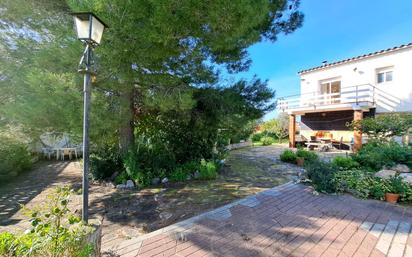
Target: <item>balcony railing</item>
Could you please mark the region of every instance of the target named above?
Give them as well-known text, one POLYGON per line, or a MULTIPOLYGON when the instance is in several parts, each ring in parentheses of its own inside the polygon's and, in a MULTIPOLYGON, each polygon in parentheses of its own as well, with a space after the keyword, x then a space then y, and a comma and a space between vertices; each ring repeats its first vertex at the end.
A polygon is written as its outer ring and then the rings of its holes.
POLYGON ((380 107, 388 111, 394 111, 396 107, 400 104, 400 99, 387 93, 370 84, 361 85, 346 87, 342 87, 340 92, 325 94, 321 94, 318 92, 305 93, 300 95, 296 95, 285 97, 278 99, 277 109, 284 112, 287 111, 302 111, 333 108, 350 108, 354 106, 363 107, 380 107))

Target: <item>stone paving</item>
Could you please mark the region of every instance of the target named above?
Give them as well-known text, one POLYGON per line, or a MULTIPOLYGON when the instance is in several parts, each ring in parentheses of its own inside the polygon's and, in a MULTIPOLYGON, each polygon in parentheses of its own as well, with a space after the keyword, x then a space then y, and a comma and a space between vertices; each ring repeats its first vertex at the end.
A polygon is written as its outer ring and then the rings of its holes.
POLYGON ((217 209, 139 237, 123 241, 104 256, 120 256, 124 257, 135 256, 231 256, 235 257, 250 256, 335 256, 408 257, 412 256, 412 208, 371 200, 360 200, 347 195, 336 196, 313 194, 311 187, 298 184, 288 183, 221 207, 217 209))
POLYGON ((0 232, 6 230, 10 231, 27 228, 27 224, 22 221, 24 217, 20 210, 22 205, 33 206, 44 201, 51 189, 59 185, 66 185, 68 184, 74 187, 80 187, 81 180, 80 165, 76 162, 41 162, 31 171, 23 174, 9 183, 0 185, 0 232))

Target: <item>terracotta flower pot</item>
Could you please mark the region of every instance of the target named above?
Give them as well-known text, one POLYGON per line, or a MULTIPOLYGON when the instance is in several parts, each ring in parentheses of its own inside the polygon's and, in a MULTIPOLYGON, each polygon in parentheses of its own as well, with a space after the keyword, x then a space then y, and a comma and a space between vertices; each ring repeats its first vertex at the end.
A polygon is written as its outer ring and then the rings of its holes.
POLYGON ((393 203, 397 203, 398 200, 400 196, 399 194, 389 193, 385 193, 385 200, 388 202, 393 203))
POLYGON ((302 157, 297 157, 296 162, 298 166, 303 166, 304 164, 304 158, 302 157))

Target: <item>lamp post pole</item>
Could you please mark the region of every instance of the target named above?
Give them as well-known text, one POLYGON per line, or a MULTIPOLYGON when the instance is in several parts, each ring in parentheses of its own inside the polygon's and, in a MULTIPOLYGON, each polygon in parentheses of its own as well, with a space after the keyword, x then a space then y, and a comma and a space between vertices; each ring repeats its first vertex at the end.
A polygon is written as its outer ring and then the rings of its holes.
POLYGON ((85 66, 84 79, 83 96, 84 94, 83 123, 83 168, 82 191, 83 196, 82 199, 82 219, 86 224, 88 221, 88 199, 89 183, 88 179, 89 161, 89 124, 90 102, 90 98, 91 92, 90 88, 91 70, 91 60, 92 56, 91 53, 92 49, 89 43, 86 47, 84 59, 85 66))
POLYGON ((107 25, 91 12, 79 12, 75 13, 72 13, 77 34, 77 38, 81 41, 85 43, 86 46, 79 64, 79 72, 84 74, 83 97, 84 95, 83 104, 83 165, 82 188, 82 219, 86 224, 88 221, 88 205, 89 183, 88 179, 89 163, 89 118, 91 94, 91 74, 95 75, 95 62, 93 56, 93 47, 99 45, 102 37, 103 32, 107 25))

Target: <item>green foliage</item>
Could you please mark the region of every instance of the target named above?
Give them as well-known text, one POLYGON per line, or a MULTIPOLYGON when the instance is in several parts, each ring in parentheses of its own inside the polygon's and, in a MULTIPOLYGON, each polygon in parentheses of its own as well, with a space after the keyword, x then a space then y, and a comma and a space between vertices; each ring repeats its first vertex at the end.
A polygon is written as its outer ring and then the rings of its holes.
POLYGON ((125 182, 129 179, 131 179, 127 173, 125 172, 127 171, 125 171, 121 172, 118 176, 117 175, 114 182, 116 183, 114 184, 122 184, 127 183, 125 182))
MULTIPOLYGON (((373 190, 373 195, 379 199, 383 197, 382 191, 384 191, 383 184, 374 183, 375 179, 370 173, 355 169, 351 170, 347 170, 336 170, 335 177, 333 178, 336 185, 336 192, 349 192, 358 197, 363 198, 367 198, 371 195, 373 190)), ((335 169, 340 168, 335 165, 333 165, 335 169)))
POLYGON ((181 167, 177 167, 171 172, 170 177, 170 181, 174 182, 178 182, 185 181, 190 173, 185 170, 181 167))
POLYGON ((218 174, 217 171, 217 166, 215 162, 213 161, 207 161, 203 159, 202 159, 200 164, 199 171, 200 174, 199 179, 207 180, 216 178, 218 174))
POLYGON ((296 159, 297 157, 295 153, 291 150, 288 149, 283 152, 282 153, 280 156, 280 160, 284 162, 292 163, 296 163, 296 159))
POLYGON ((262 133, 254 133, 253 135, 252 133, 251 140, 254 142, 260 142, 262 137, 264 137, 264 134, 262 133))
POLYGON ((365 169, 369 169, 373 171, 377 171, 385 166, 390 167, 398 163, 405 164, 412 167, 412 150, 411 146, 402 146, 397 143, 393 142, 381 142, 375 141, 364 145, 361 150, 352 156, 353 160, 357 162, 365 169))
POLYGON ((170 180, 174 182, 187 180, 188 177, 193 175, 196 171, 200 170, 201 166, 199 162, 194 161, 190 161, 183 164, 179 165, 171 172, 170 176, 170 180))
POLYGON ((92 253, 93 249, 86 241, 87 234, 92 232, 93 229, 80 223, 80 218, 69 211, 68 207, 71 191, 66 187, 64 188, 57 188, 53 194, 49 195, 48 200, 43 206, 38 206, 33 209, 25 209, 30 221, 31 227, 26 233, 13 235, 7 232, 0 233, 0 255, 12 257, 27 256, 39 257, 44 256, 67 256, 71 257, 84 256, 88 256, 92 253))
POLYGON ((117 150, 112 147, 104 147, 90 155, 90 170, 93 178, 97 180, 106 179, 111 177, 115 173, 123 170, 121 159, 119 154, 117 150))
POLYGON ((351 158, 350 157, 336 156, 332 161, 332 165, 333 165, 339 169, 347 170, 359 168, 359 163, 355 161, 351 158))
POLYGON ((261 125, 262 131, 266 136, 272 135, 278 139, 280 144, 282 138, 287 137, 288 133, 289 118, 288 118, 287 114, 282 113, 276 118, 265 122, 261 125))
POLYGON ((405 182, 404 182, 402 177, 398 176, 391 176, 386 182, 387 190, 386 192, 390 193, 401 194, 405 194, 406 191, 407 193, 408 184, 405 182))
POLYGON ((298 149, 296 153, 296 156, 299 157, 304 158, 304 160, 309 162, 318 160, 318 156, 315 152, 311 152, 304 149, 298 149))
POLYGON ((20 142, 13 138, 5 136, 0 135, 0 181, 5 181, 14 177, 21 173, 30 169, 32 164, 31 157, 30 153, 29 153, 25 144, 20 142))
POLYGON ((412 115, 408 114, 386 114, 382 115, 378 115, 372 118, 366 118, 362 120, 358 121, 353 121, 350 126, 352 129, 362 131, 362 133, 366 133, 370 139, 388 141, 391 137, 396 136, 402 136, 407 132, 409 128, 412 128, 412 115))
POLYGON ((335 179, 336 170, 334 168, 331 164, 327 163, 318 160, 311 162, 305 163, 305 170, 306 168, 308 178, 311 180, 314 187, 317 191, 328 193, 334 193, 337 191, 337 187, 335 179))
POLYGON ((271 145, 275 142, 275 139, 271 137, 267 136, 263 137, 260 140, 260 141, 264 146, 271 145))

